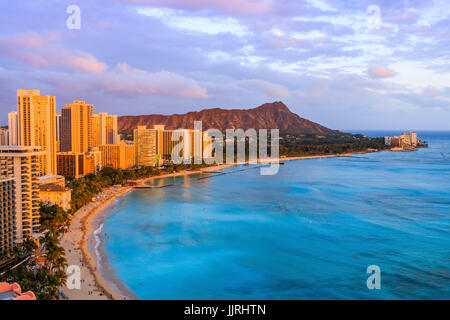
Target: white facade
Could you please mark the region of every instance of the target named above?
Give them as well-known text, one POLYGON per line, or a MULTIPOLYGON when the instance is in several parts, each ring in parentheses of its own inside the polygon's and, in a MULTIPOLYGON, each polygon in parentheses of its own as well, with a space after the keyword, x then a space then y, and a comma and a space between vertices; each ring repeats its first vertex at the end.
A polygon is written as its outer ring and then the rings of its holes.
POLYGON ((18 130, 17 115, 17 111, 13 111, 8 113, 8 127, 9 135, 8 139, 11 146, 17 145, 18 141, 18 130))

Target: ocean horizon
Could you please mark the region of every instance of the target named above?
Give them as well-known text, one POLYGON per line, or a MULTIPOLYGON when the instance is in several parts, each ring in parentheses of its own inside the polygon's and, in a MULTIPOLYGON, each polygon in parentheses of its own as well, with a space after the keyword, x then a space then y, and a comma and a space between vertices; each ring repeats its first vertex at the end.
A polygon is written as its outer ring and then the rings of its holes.
MULTIPOLYGON (((97 250, 101 251, 100 272, 111 282, 140 299, 416 299, 450 299, 450 289, 450 131, 418 131, 419 137, 429 143, 429 147, 412 152, 379 152, 340 157, 286 161, 275 176, 261 176, 257 165, 241 165, 224 169, 224 175, 202 173, 166 178, 156 178, 152 183, 163 188, 136 190, 118 198, 110 207, 95 235, 99 237, 97 250), (369 265, 378 265, 381 271, 381 290, 368 290, 366 283, 369 274, 365 271, 369 265)), ((369 136, 382 136, 402 133, 395 131, 367 131, 359 132, 369 136)))

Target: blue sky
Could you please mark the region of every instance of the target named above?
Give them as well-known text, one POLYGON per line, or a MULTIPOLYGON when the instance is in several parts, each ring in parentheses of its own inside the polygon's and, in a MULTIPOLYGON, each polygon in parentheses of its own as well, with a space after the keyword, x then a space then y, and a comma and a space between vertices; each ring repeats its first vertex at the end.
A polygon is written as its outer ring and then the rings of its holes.
POLYGON ((211 107, 234 108, 251 108, 266 102, 281 101, 301 116, 335 129, 387 129, 450 130, 450 5, 448 1, 416 1, 238 0, 22 0, 0 2, 0 98, 1 124, 7 123, 7 112, 15 109, 16 89, 41 89, 41 94, 56 95, 57 110, 74 99, 81 99, 93 104, 96 112, 107 112, 122 115, 185 113, 211 107), (81 11, 81 29, 67 29, 66 22, 69 16, 66 11, 69 5, 77 5, 81 11), (379 21, 375 12, 370 7, 379 10, 379 21))

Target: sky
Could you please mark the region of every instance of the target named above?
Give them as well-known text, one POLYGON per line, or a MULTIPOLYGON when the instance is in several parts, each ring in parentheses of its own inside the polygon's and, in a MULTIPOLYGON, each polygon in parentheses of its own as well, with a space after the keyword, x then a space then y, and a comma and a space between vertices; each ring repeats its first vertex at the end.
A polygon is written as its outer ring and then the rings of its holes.
POLYGON ((450 2, 446 0, 381 0, 377 1, 279 0, 31 0, 12 1, 0 1, 0 124, 7 124, 7 113, 16 109, 16 89, 40 89, 42 95, 56 95, 57 110, 74 100, 83 100, 94 105, 94 111, 122 115, 186 113, 212 107, 248 109, 267 102, 282 101, 296 114, 334 129, 348 130, 450 130, 450 2))

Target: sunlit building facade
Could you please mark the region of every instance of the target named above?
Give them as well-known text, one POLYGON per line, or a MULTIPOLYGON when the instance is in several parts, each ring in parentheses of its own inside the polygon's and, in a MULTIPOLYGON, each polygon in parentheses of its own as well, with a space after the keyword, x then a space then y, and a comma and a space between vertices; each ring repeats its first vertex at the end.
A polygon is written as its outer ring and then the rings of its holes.
POLYGON ((91 138, 93 147, 97 147, 101 145, 116 144, 120 144, 120 138, 118 134, 117 119, 117 115, 109 115, 106 113, 93 114, 92 129, 92 134, 91 138))
POLYGON ((14 223, 15 243, 21 243, 26 237, 30 237, 40 232, 39 195, 39 186, 38 181, 40 160, 44 152, 40 152, 40 147, 18 146, 2 146, 0 149, 0 179, 12 179, 14 186, 14 223))
POLYGON ((9 145, 13 146, 18 144, 18 128, 17 115, 17 111, 13 111, 8 113, 8 128, 9 134, 8 132, 9 145))
POLYGON ((136 166, 154 166, 158 164, 161 156, 161 148, 159 136, 160 135, 160 131, 152 129, 148 129, 144 126, 139 126, 133 131, 135 162, 136 166))
POLYGON ((56 174, 56 127, 55 96, 41 96, 39 90, 23 90, 19 89, 17 92, 17 112, 18 134, 18 146, 37 146, 41 147, 42 154, 39 160, 40 174, 44 175, 49 174, 56 174))
POLYGON ((119 144, 113 144, 103 145, 99 146, 99 149, 102 153, 102 167, 110 167, 118 169, 127 169, 133 167, 134 165, 133 145, 129 145, 123 142, 119 144))
POLYGON ((62 109, 61 126, 61 137, 60 152, 66 152, 70 151, 83 153, 87 152, 92 145, 92 132, 93 110, 93 105, 87 104, 83 101, 74 100, 72 104, 67 104, 66 107, 62 109))

